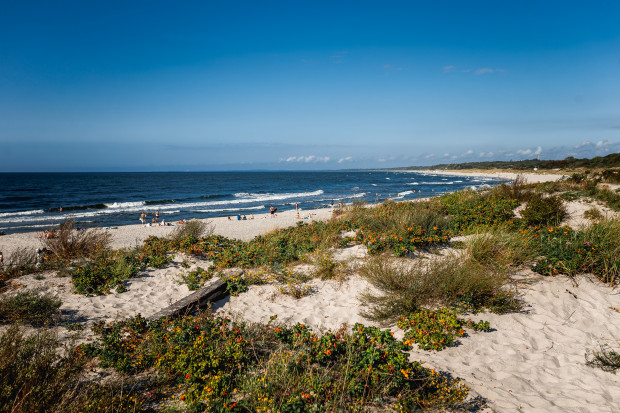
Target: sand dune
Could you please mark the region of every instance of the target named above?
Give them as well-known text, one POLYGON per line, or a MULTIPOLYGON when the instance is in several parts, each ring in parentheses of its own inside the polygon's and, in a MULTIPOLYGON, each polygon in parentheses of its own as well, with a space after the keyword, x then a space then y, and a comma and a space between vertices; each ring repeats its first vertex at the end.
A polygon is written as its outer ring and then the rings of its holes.
MULTIPOLYGON (((620 314, 609 307, 620 308, 620 293, 586 277, 580 278, 578 287, 565 277, 540 277, 528 271, 515 275, 520 296, 527 305, 522 313, 504 315, 480 314, 471 317, 490 321, 493 332, 475 333, 461 339, 459 345, 440 352, 414 350, 411 357, 462 379, 472 390, 488 400, 490 408, 499 412, 616 412, 620 403, 620 376, 586 366, 584 356, 587 350, 598 348, 599 343, 620 347, 620 314)), ((43 273, 43 279, 30 275, 14 280, 14 286, 53 293, 63 299, 62 310, 68 320, 86 322, 126 318, 139 314, 149 316, 190 293, 186 286, 180 283, 180 275, 199 266, 206 268, 210 263, 181 255, 176 255, 174 262, 164 268, 147 270, 128 282, 128 292, 92 297, 73 294, 70 279, 57 277, 52 273, 43 273), (181 267, 183 261, 190 263, 190 268, 181 267)), ((335 330, 344 325, 351 327, 357 322, 372 324, 361 316, 362 308, 357 297, 371 286, 363 279, 354 273, 341 282, 315 280, 310 283, 314 293, 298 300, 280 293, 275 285, 252 286, 246 293, 220 301, 213 308, 219 314, 226 314, 265 324, 272 315, 277 315, 279 321, 292 324, 300 322, 321 330, 335 330)), ((259 234, 296 223, 295 211, 287 211, 273 218, 258 214, 254 220, 240 221, 219 218, 211 220, 216 234, 247 240, 259 234)), ((112 234, 114 248, 134 246, 150 235, 166 236, 176 227, 145 227, 133 225, 116 229, 104 229, 112 234)), ((34 233, 0 236, 0 250, 6 255, 20 247, 36 248, 42 246, 34 233)), ((363 259, 366 254, 363 246, 358 246, 337 251, 338 258, 345 260, 363 259)), ((329 219, 331 210, 316 210, 313 219, 329 219)), ((583 211, 575 208, 571 213, 578 220, 583 211)), ((403 333, 395 328, 397 337, 403 333)))

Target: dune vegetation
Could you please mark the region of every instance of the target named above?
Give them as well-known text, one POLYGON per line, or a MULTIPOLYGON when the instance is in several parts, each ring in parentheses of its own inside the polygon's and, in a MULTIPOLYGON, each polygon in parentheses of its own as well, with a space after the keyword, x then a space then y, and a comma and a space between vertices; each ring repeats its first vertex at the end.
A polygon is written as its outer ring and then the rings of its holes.
MULTIPOLYGON (((429 410, 466 408, 467 386, 450 376, 423 366, 423 361, 411 361, 408 352, 415 343, 419 348, 438 351, 463 339, 466 331, 482 333, 492 327, 486 321, 472 322, 463 314, 486 311, 503 313, 521 310, 521 302, 510 281, 513 272, 526 268, 544 276, 590 274, 613 287, 619 282, 620 221, 592 213, 590 225, 575 229, 563 224, 568 200, 593 199, 611 210, 619 210, 619 192, 597 186, 600 179, 576 175, 560 182, 526 185, 520 180, 482 191, 462 191, 419 202, 387 202, 372 208, 359 202, 341 209, 330 221, 299 225, 265 234, 246 242, 215 235, 206 227, 196 222, 166 238, 151 237, 134 249, 110 250, 108 240, 88 232, 77 235, 68 222, 59 229, 65 232, 40 258, 19 251, 0 272, 0 287, 23 274, 53 270, 70 277, 76 293, 89 295, 120 294, 126 289, 124 282, 144 270, 168 265, 174 254, 196 255, 211 262, 211 266, 193 271, 183 278, 191 289, 198 289, 217 276, 225 282, 231 295, 241 294, 253 284, 278 283, 281 292, 297 298, 314 293, 306 283, 314 277, 334 281, 357 273, 376 288, 361 297, 368 318, 385 328, 397 326, 405 332, 404 340, 396 340, 390 331, 358 324, 351 328, 321 334, 302 324, 289 326, 272 319, 266 324, 245 323, 205 313, 148 321, 140 316, 110 323, 102 322, 89 326, 95 339, 87 344, 62 341, 48 328, 27 336, 19 322, 38 326, 58 322, 58 303, 46 296, 4 294, 0 300, 0 322, 11 325, 0 336, 0 411, 119 411, 279 411, 283 412, 429 410), (329 252, 354 245, 363 245, 370 255, 359 269, 335 262, 329 252), (303 261, 315 270, 301 274, 294 267, 303 261), (225 271, 230 268, 245 269, 244 275, 225 271), (88 372, 94 368, 100 373, 96 377, 88 372)), ((592 354, 591 364, 617 368, 617 352, 606 348, 592 354)))

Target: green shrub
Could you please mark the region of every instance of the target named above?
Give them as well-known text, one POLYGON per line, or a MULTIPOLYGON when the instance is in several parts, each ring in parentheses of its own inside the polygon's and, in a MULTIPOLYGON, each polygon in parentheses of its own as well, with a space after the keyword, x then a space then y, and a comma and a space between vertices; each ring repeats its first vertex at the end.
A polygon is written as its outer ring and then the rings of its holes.
POLYGON ((620 220, 605 220, 593 224, 583 230, 575 231, 568 227, 555 227, 533 228, 525 234, 533 241, 537 253, 542 257, 533 264, 532 269, 536 272, 545 275, 565 274, 571 276, 584 273, 593 273, 604 282, 613 284, 620 273, 620 263, 618 259, 620 255, 620 220))
POLYGON ((345 330, 319 335, 300 323, 292 327, 237 323, 208 314, 149 322, 140 318, 106 324, 101 323, 93 328, 99 338, 84 351, 98 357, 102 366, 112 367, 124 373, 148 371, 157 376, 163 390, 158 399, 176 394, 189 411, 264 411, 320 411, 377 410, 388 406, 406 411, 447 408, 463 401, 468 389, 460 382, 423 367, 420 362, 409 362, 408 346, 394 339, 391 332, 356 324, 350 333, 345 330))
POLYGON ((620 170, 615 170, 607 169, 602 172, 601 177, 604 182, 606 182, 614 184, 620 184, 620 170))
POLYGON ((32 291, 26 291, 9 297, 5 296, 0 299, 0 323, 26 322, 35 325, 40 325, 49 324, 57 319, 60 314, 59 309, 62 300, 48 294, 42 295, 32 291))
POLYGON ((443 308, 437 311, 421 310, 405 317, 401 317, 397 323, 398 327, 405 331, 404 340, 405 344, 417 343, 420 349, 429 350, 441 350, 455 344, 455 337, 463 337, 465 334, 464 328, 469 327, 476 331, 487 331, 490 327, 487 321, 474 322, 470 320, 466 321, 457 317, 456 311, 443 308))
POLYGON ((465 233, 473 231, 480 227, 485 227, 496 226, 511 221, 514 217, 513 211, 520 203, 515 199, 505 199, 489 196, 483 196, 481 193, 472 191, 462 191, 440 196, 441 204, 446 212, 452 219, 452 229, 459 233, 465 233))
POLYGON ((522 212, 522 215, 527 225, 535 226, 538 225, 558 225, 565 217, 567 213, 562 201, 558 196, 550 196, 544 197, 541 195, 532 197, 522 212))
POLYGON ((103 255, 91 262, 76 266, 71 270, 72 282, 77 292, 81 294, 90 295, 101 295, 110 293, 113 288, 117 288, 125 280, 135 277, 139 271, 146 269, 146 262, 142 258, 130 252, 120 250, 112 253, 103 255))
POLYGON ((190 291, 194 291, 200 289, 204 284, 208 280, 212 277, 212 273, 200 267, 198 267, 186 274, 182 275, 183 282, 187 285, 190 291))

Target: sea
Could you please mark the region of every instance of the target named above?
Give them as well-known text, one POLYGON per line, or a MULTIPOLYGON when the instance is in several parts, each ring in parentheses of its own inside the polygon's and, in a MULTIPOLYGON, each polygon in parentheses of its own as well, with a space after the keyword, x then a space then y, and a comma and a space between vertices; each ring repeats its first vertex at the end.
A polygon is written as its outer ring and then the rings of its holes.
POLYGON ((464 189, 479 189, 500 184, 503 180, 486 177, 470 177, 439 175, 431 173, 377 170, 359 171, 203 172, 116 173, 0 173, 0 231, 7 233, 38 231, 56 226, 66 219, 72 219, 80 227, 109 227, 139 223, 140 213, 145 212, 150 221, 158 210, 161 219, 171 222, 183 219, 262 214, 267 213, 272 205, 279 211, 294 209, 296 204, 302 209, 313 209, 351 203, 357 200, 369 203, 379 203, 389 199, 398 200, 411 200, 439 195, 464 189))

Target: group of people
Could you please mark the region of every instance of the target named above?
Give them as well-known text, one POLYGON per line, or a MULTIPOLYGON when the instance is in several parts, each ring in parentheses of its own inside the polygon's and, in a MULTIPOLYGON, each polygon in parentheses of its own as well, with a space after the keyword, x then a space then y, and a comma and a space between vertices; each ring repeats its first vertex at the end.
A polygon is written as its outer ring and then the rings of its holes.
POLYGON ((139 219, 143 226, 155 226, 153 225, 157 224, 160 226, 166 226, 165 220, 163 218, 160 223, 160 214, 159 210, 157 210, 154 217, 152 218, 151 223, 147 223, 147 218, 148 220, 147 214, 143 211, 141 214, 139 219))

